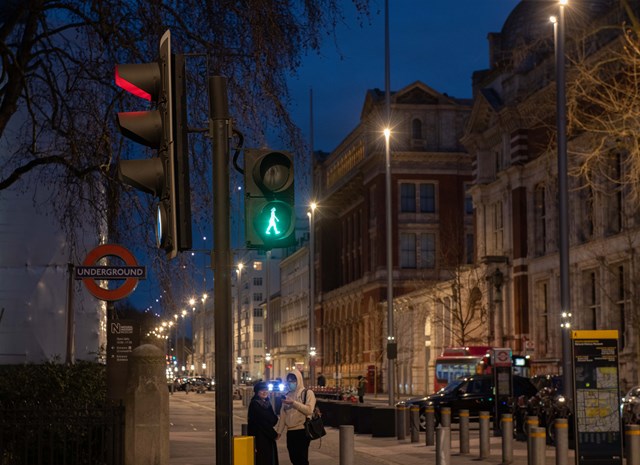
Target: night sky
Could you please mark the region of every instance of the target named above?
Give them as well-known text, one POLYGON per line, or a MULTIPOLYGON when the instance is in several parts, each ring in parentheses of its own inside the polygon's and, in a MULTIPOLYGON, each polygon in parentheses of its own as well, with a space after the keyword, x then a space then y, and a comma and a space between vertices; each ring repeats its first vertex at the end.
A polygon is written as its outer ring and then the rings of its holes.
MULTIPOLYGON (((439 92, 462 98, 471 98, 471 78, 473 71, 488 68, 488 32, 500 32, 504 22, 519 0, 389 0, 390 43, 390 87, 393 92, 419 80, 439 92)), ((292 103, 290 107, 296 121, 308 142, 310 122, 309 95, 313 89, 314 146, 316 150, 332 151, 358 124, 366 91, 373 88, 384 89, 384 0, 372 0, 371 17, 361 28, 355 10, 349 0, 342 0, 346 6, 345 21, 338 28, 337 45, 331 40, 326 40, 320 55, 307 56, 298 74, 290 79, 292 103)))

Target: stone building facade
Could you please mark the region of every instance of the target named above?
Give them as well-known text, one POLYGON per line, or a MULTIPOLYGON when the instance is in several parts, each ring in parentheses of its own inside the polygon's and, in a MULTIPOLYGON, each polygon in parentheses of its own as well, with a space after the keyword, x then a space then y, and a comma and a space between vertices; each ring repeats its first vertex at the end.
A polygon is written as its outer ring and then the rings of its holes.
MULTIPOLYGON (((383 136, 384 93, 376 89, 367 93, 359 124, 327 158, 319 162, 314 170, 314 184, 318 197, 314 223, 316 241, 314 263, 316 270, 315 339, 318 351, 318 372, 323 371, 330 384, 353 385, 358 374, 369 377, 368 390, 385 390, 386 309, 380 304, 386 300, 385 172, 385 144, 383 136)), ((403 295, 445 278, 453 267, 471 261, 474 251, 472 211, 465 190, 472 181, 471 160, 459 142, 470 111, 470 101, 457 99, 437 92, 419 81, 391 94, 392 133, 390 145, 392 182, 393 260, 394 295, 403 295)), ((414 379, 425 379, 419 373, 414 379)))

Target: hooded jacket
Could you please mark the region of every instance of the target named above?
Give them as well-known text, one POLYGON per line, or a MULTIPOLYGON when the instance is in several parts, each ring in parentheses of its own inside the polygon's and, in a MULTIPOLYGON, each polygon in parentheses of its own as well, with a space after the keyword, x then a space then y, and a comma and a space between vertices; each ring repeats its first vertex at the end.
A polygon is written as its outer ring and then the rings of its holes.
POLYGON ((292 374, 296 376, 297 382, 296 390, 287 392, 286 398, 295 401, 290 406, 283 403, 278 422, 275 427, 278 434, 282 434, 285 429, 290 430, 297 430, 304 429, 304 423, 307 417, 311 417, 315 407, 316 401, 314 392, 309 389, 305 389, 302 376, 298 369, 294 369, 286 375, 292 374), (304 401, 306 396, 306 402, 304 401))

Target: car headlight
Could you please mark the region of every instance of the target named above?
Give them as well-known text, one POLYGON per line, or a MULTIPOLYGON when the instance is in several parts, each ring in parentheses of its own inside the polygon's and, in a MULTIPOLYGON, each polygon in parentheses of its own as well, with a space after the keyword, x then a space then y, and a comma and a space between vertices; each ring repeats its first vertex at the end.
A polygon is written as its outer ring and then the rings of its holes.
POLYGON ((274 387, 273 383, 269 383, 268 385, 268 389, 269 391, 273 391, 273 387, 274 387))
POLYGON ((280 383, 278 387, 279 387, 279 391, 282 392, 285 390, 285 386, 284 383, 280 383))

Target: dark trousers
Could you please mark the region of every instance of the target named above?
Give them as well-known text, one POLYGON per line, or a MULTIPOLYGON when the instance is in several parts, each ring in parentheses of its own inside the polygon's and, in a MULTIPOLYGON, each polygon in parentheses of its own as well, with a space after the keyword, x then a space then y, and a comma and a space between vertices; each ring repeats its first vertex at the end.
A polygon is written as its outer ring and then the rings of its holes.
POLYGON ((364 401, 364 395, 360 395, 359 398, 359 403, 363 403, 364 401))
POLYGON ((309 465, 308 454, 310 441, 307 437, 304 429, 299 430, 287 430, 287 448, 292 465, 309 465))

